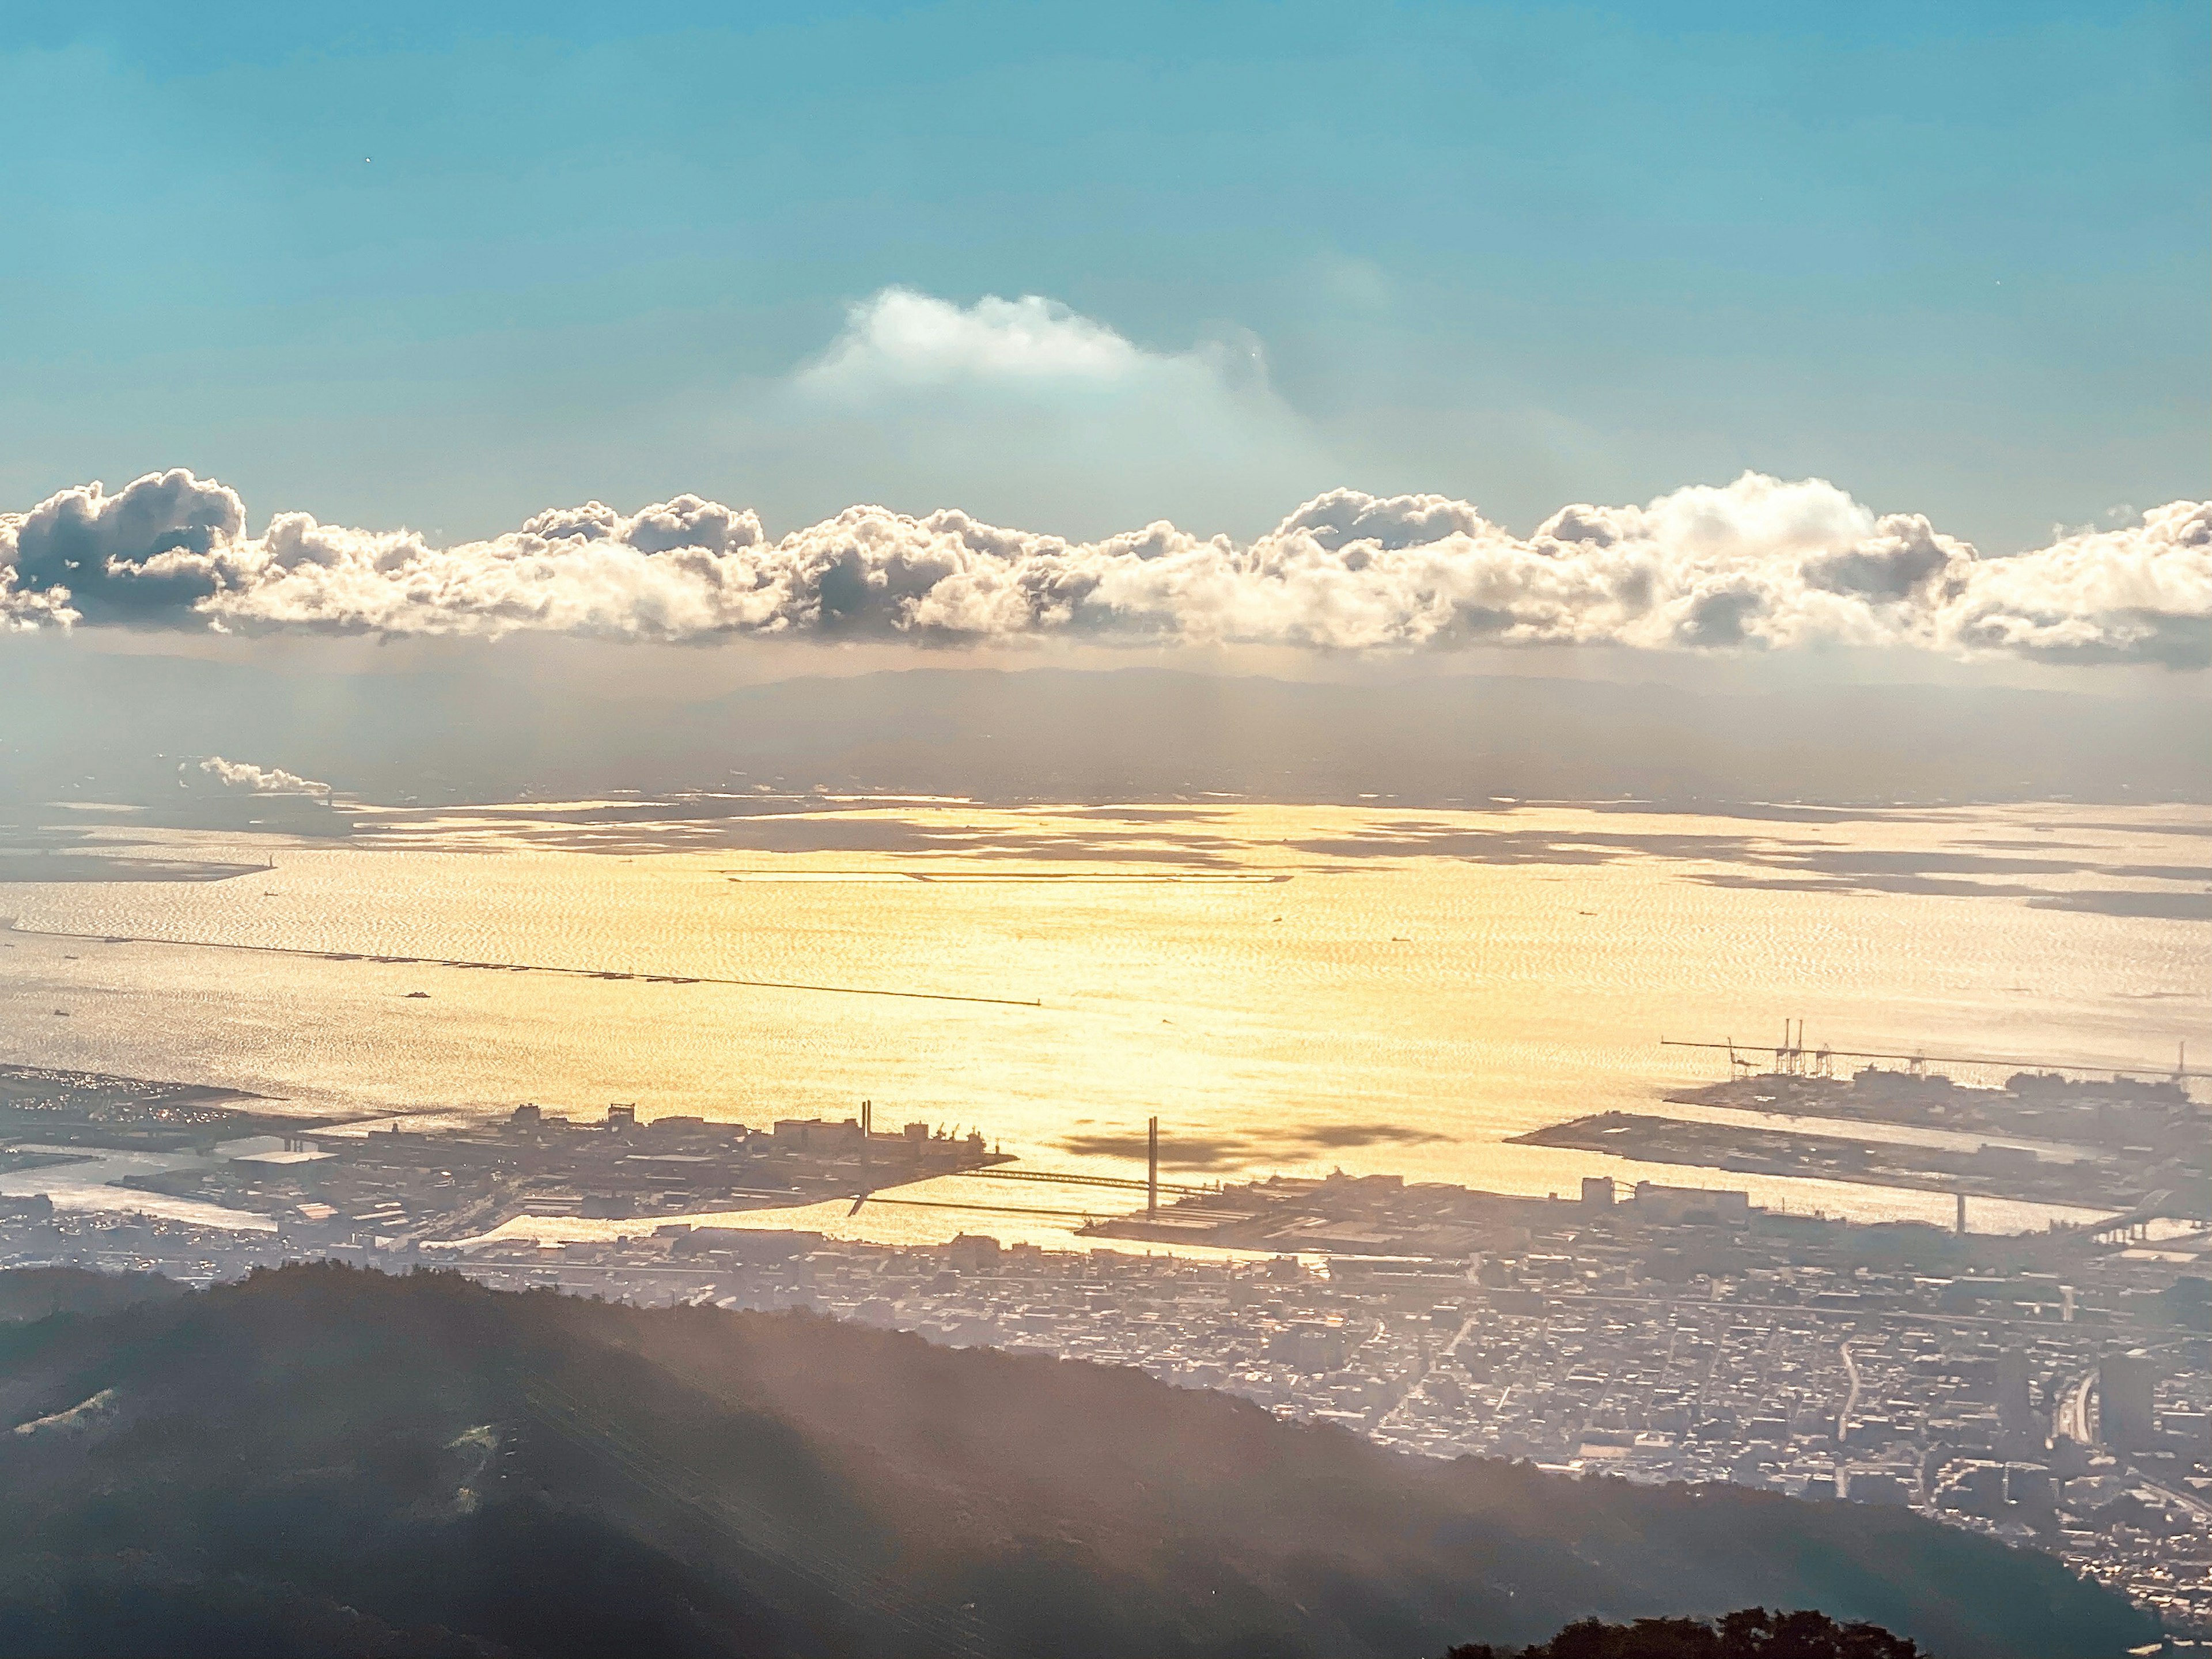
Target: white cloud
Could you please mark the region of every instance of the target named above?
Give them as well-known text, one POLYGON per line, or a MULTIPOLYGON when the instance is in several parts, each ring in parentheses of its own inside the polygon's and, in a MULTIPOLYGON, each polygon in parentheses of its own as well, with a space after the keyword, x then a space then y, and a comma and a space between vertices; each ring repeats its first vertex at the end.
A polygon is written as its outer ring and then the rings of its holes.
POLYGON ((2058 659, 2118 660, 2150 659, 2202 667, 2212 655, 2212 503, 2181 501, 2151 509, 2135 527, 2071 535, 2034 554, 1975 563, 1942 617, 1942 641, 1956 648, 2004 650, 2058 659))
POLYGON ((1915 514, 1878 515, 1829 483, 1747 474, 1724 487, 1686 487, 1640 506, 1570 505, 1524 538, 1486 520, 1471 504, 1433 495, 1378 498, 1345 489, 1315 498, 1249 544, 1193 535, 1167 522, 1089 542, 994 526, 954 510, 915 517, 866 506, 774 539, 751 512, 686 495, 627 514, 598 502, 543 513, 501 537, 440 548, 414 532, 358 531, 282 513, 259 537, 246 535, 243 505, 222 485, 176 471, 141 479, 112 497, 93 484, 0 519, 0 617, 134 625, 495 636, 524 630, 668 641, 726 635, 898 639, 944 645, 1060 637, 1148 644, 1254 642, 1341 651, 1407 651, 1476 645, 1603 644, 1650 650, 1740 651, 1842 645, 2201 667, 2212 659, 2212 503, 2172 502, 2126 528, 2080 533, 2014 557, 1986 558, 1915 514))
POLYGON ((919 510, 956 505, 1010 522, 1048 525, 1062 533, 1106 534, 1142 516, 1230 513, 1249 523, 1301 491, 1308 479, 1335 471, 1315 429, 1273 391, 1257 340, 1237 334, 1172 350, 1141 346, 1110 325, 1041 295, 985 296, 968 306, 895 287, 854 305, 829 348, 787 377, 753 389, 721 435, 762 477, 818 479, 830 457, 844 489, 919 510))
POLYGON ((112 497, 98 483, 59 492, 24 514, 0 514, 0 615, 13 613, 17 621, 46 619, 126 623, 168 615, 249 580, 243 504, 234 492, 176 469, 141 477, 112 497))
POLYGON ((844 330, 824 354, 794 377, 801 390, 836 398, 873 395, 887 388, 939 387, 960 383, 1060 384, 1119 386, 1176 364, 1176 358, 1141 350, 1108 325, 1076 313, 1062 303, 1034 295, 1010 300, 988 295, 968 309, 911 289, 893 286, 851 307, 844 330))

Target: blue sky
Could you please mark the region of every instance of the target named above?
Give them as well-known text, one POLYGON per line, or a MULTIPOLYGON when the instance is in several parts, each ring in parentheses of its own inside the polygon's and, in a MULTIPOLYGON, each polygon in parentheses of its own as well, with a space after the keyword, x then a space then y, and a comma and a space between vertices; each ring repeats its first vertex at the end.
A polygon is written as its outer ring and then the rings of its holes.
POLYGON ((82 481, 182 465, 236 486, 251 508, 471 536, 591 495, 628 507, 687 489, 755 507, 778 530, 865 499, 1085 535, 1170 515, 1192 530, 1250 534, 1327 487, 1445 492, 1524 529, 1566 501, 1628 501, 1756 470, 1830 477, 1879 510, 1916 510, 1998 552, 2125 508, 2212 494, 2212 176, 2203 4, 1960 3, 1935 5, 489 6, 13 6, 0 26, 0 210, 14 232, 0 282, 0 511, 82 481), (919 380, 809 380, 860 304, 894 285, 965 309, 984 296, 1044 295, 1132 344, 1139 390, 1070 374, 1000 375, 963 360, 919 380))

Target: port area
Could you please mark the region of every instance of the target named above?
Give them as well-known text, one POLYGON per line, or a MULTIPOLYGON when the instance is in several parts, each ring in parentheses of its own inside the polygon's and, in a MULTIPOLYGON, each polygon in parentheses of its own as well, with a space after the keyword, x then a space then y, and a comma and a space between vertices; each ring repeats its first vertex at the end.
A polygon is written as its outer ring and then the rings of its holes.
MULTIPOLYGON (((92 1183, 126 1194, 185 1202, 311 1249, 356 1244, 386 1251, 471 1238, 520 1217, 643 1219, 800 1206, 876 1193, 945 1176, 973 1173, 1014 1160, 988 1146, 980 1132, 957 1137, 917 1121, 890 1133, 874 1130, 871 1105, 854 1120, 784 1119, 766 1129, 690 1116, 640 1117, 634 1105, 613 1104, 597 1120, 581 1122, 527 1103, 497 1122, 425 1130, 277 1115, 223 1103, 253 1097, 141 1080, 18 1068, 0 1076, 0 1171, 20 1193, 49 1167, 97 1166, 92 1183)), ((73 1206, 84 1208, 88 1183, 76 1180, 73 1206)))
POLYGON ((1732 1172, 1832 1180, 1884 1187, 1951 1192, 2112 1210, 2128 1209, 2151 1192, 2145 1171, 2092 1160, 2044 1161, 2029 1149, 1986 1145, 1963 1150, 1609 1111, 1512 1137, 1515 1144, 1601 1152, 1642 1163, 1690 1165, 1732 1172))
POLYGON ((1077 1230, 1081 1236, 1122 1241, 1301 1255, 1335 1255, 1460 1259, 1542 1222, 1556 1203, 1440 1183, 1409 1183, 1395 1175, 1348 1176, 1340 1172, 1323 1178, 1277 1176, 1184 1196, 1171 1205, 1152 1205, 1131 1214, 1091 1221, 1077 1230))
POLYGON ((1866 1066, 1846 1077, 1778 1070, 1743 1074, 1707 1085, 1668 1092, 1665 1101, 1685 1105, 1732 1108, 1779 1115, 1851 1120, 1959 1133, 2081 1146, 2122 1156, 2156 1160, 2203 1152, 2206 1116, 2180 1081, 2134 1078, 2079 1078, 2047 1072, 2018 1071, 2000 1087, 1976 1086, 1942 1073, 1866 1066))
POLYGON ((1867 1068, 1847 1079, 1774 1072, 1745 1076, 1664 1097, 1673 1105, 1776 1120, 1771 1125, 1612 1111, 1515 1136, 1515 1143, 1607 1153, 1632 1160, 2124 1211, 2147 1206, 2179 1218, 2212 1217, 2212 1139, 2204 1114, 2178 1081, 2074 1079, 2040 1073, 2019 1073, 2002 1087, 1974 1087, 1944 1075, 1867 1068))

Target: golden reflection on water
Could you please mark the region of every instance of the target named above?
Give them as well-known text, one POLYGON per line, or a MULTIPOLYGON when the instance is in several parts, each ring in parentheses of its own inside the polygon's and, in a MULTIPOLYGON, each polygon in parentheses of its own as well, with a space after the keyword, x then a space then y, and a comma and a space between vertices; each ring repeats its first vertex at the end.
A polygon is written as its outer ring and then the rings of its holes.
MULTIPOLYGON (((1694 1174, 1502 1142, 1511 1134, 1582 1112, 1648 1106, 1664 1087, 1718 1074, 1713 1064, 1656 1045, 1661 1035, 1773 1043, 1785 1017, 1803 1016, 1813 1043, 2145 1065, 2162 1061, 2212 1013, 2212 923, 2185 918, 2212 848, 2206 812, 2045 807, 1894 815, 1808 823, 1558 809, 1476 813, 1225 805, 1167 814, 897 805, 777 819, 770 847, 744 844, 748 829, 627 823, 598 852, 593 827, 509 815, 392 819, 365 844, 275 845, 276 870, 224 882, 22 884, 0 890, 21 928, 1004 999, 995 1004, 629 980, 0 935, 0 1059, 234 1085, 326 1112, 503 1111, 522 1098, 592 1115, 609 1101, 763 1123, 780 1115, 848 1115, 868 1097, 879 1122, 972 1127, 1043 1166, 1127 1170, 1147 1115, 1160 1115, 1172 1166, 1187 1175, 1383 1170, 1528 1193, 1568 1189, 1586 1171, 1696 1182, 1694 1174), (2086 893, 2145 896, 2172 916, 2034 908, 2032 898, 2086 893)), ((1729 1176, 1771 1201, 1863 1215, 1948 1215, 1942 1196, 1729 1176)), ((1065 1240, 1059 1221, 874 1206, 845 1231, 939 1238, 963 1227, 1065 1240)), ((263 840, 163 836, 171 856, 262 858, 263 840)), ((916 1199, 1040 1205, 1032 1190, 939 1182, 916 1199)), ((1978 1224, 2032 1224, 2045 1212, 1977 1205, 1978 1224)))

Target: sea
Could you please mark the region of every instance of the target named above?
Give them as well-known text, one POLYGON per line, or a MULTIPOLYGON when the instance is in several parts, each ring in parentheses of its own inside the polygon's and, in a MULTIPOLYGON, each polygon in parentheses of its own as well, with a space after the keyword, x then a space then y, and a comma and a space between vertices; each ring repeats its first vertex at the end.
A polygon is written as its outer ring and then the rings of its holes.
MULTIPOLYGON (((218 879, 15 880, 0 887, 0 1060, 226 1086, 305 1115, 429 1126, 504 1115, 522 1101, 592 1119, 611 1103, 753 1123, 815 1115, 972 1131, 1034 1169, 1141 1176, 1147 1121, 1158 1119, 1164 1179, 1184 1184, 1348 1170, 1534 1194, 1575 1192, 1583 1175, 1747 1188, 1761 1205, 1861 1218, 1951 1220, 1947 1195, 1686 1168, 1509 1144, 1522 1132, 1596 1110, 1662 1110, 1664 1094, 1729 1074, 1725 1044, 1762 1064, 1801 1020, 1805 1048, 1930 1057, 1965 1081, 1996 1082, 2018 1066, 2173 1068, 2182 1044, 2212 1061, 2212 811, 2081 805, 1667 811, 1633 802, 1433 810, 1376 801, 1331 808, 1228 800, 1065 806, 821 796, 555 802, 456 810, 349 809, 350 836, 152 830, 92 816, 89 844, 128 860, 247 867, 218 879)), ((1111 1191, 957 1179, 874 1200, 741 1218, 890 1242, 936 1241, 965 1231, 1066 1247, 1082 1218, 1125 1206, 1111 1191)), ((1975 1229, 2021 1231, 2075 1212, 1977 1198, 1975 1229)), ((510 1223, 568 1237, 622 1231, 618 1223, 510 1223)))

